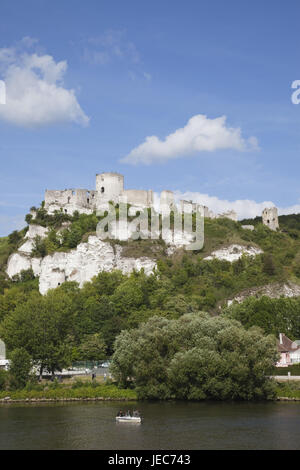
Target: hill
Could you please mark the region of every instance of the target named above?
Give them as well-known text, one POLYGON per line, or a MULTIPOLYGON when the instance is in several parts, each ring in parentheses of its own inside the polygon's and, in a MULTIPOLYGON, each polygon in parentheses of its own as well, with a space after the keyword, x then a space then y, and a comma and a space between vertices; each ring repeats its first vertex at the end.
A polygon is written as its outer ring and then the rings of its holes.
MULTIPOLYGON (((39 293, 38 280, 30 268, 9 279, 5 273, 7 258, 23 245, 28 227, 0 240, 0 320, 2 324, 2 335, 6 340, 10 350, 23 342, 11 333, 7 336, 8 324, 13 324, 12 319, 20 319, 26 312, 45 309, 45 315, 63 303, 67 307, 61 308, 70 319, 66 333, 77 351, 88 334, 101 334, 111 354, 116 335, 123 329, 131 328, 154 315, 176 318, 186 313, 203 310, 215 315, 220 314, 227 305, 227 300, 235 297, 241 292, 268 285, 283 285, 289 282, 300 286, 300 215, 280 216, 280 230, 275 233, 256 220, 246 220, 248 224, 256 225, 254 231, 241 228, 246 221, 237 222, 227 219, 205 219, 205 242, 202 250, 195 252, 186 251, 182 248, 170 251, 163 241, 142 240, 126 242, 107 241, 114 251, 116 243, 122 247, 122 256, 138 259, 146 257, 154 261, 157 269, 149 276, 142 271, 128 274, 119 271, 101 272, 79 289, 75 282, 66 282, 43 296, 39 293), (231 262, 225 259, 218 259, 218 254, 207 260, 216 250, 229 248, 237 245, 236 261, 231 262), (254 248, 258 254, 249 257, 246 253, 254 248)), ((48 232, 45 238, 34 237, 31 256, 42 258, 55 253, 68 253, 87 241, 94 234, 99 220, 95 215, 75 214, 71 216, 60 213, 50 216, 41 207, 35 221, 30 220, 31 224, 47 228, 48 232)), ((297 337, 298 328, 290 334, 297 337)))

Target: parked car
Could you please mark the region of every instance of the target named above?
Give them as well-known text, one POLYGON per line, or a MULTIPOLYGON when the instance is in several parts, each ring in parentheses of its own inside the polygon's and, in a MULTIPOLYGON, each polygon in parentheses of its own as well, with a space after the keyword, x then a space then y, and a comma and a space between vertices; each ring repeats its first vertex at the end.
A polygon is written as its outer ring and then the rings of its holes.
POLYGON ((101 362, 100 367, 107 368, 109 367, 110 363, 110 361, 107 361, 102 363, 101 362))

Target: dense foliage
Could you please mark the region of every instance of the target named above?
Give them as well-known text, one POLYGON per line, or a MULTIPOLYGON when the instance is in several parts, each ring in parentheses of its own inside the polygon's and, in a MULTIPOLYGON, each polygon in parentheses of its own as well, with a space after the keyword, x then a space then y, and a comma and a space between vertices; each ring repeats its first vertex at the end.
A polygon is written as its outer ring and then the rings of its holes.
POLYGON ((240 399, 244 400, 273 398, 275 391, 273 382, 267 378, 271 373, 277 356, 275 338, 271 336, 264 336, 258 328, 245 329, 236 321, 221 317, 212 317, 204 313, 185 314, 177 320, 171 320, 155 317, 131 331, 123 331, 116 341, 111 369, 118 382, 124 386, 133 384, 136 388, 139 398, 154 399, 167 399, 172 398, 193 400, 212 399, 240 399))
POLYGON ((300 339, 300 298, 285 298, 273 299, 266 296, 261 297, 262 298, 248 297, 243 303, 234 303, 229 307, 224 310, 225 315, 241 322, 244 326, 248 328, 254 325, 261 327, 266 334, 274 334, 277 338, 281 332, 285 333, 291 339, 300 339))
POLYGON ((20 348, 12 351, 11 355, 11 359, 9 371, 10 379, 10 386, 14 389, 19 389, 25 387, 25 386, 29 379, 32 366, 31 356, 29 354, 24 348, 20 348))
MULTIPOLYGON (((0 238, 0 337, 5 341, 9 355, 16 349, 23 348, 29 355, 32 361, 40 367, 51 371, 70 365, 73 361, 85 359, 99 360, 114 353, 114 341, 122 330, 130 331, 155 316, 167 322, 180 319, 183 315, 204 310, 214 315, 219 314, 224 307, 226 317, 238 320, 248 329, 257 324, 268 334, 283 332, 292 338, 300 338, 300 299, 249 299, 244 303, 226 308, 226 301, 245 289, 290 280, 299 284, 300 278, 300 215, 280 217, 280 231, 272 232, 258 220, 246 222, 255 224, 255 231, 243 230, 240 224, 227 219, 205 220, 205 244, 202 250, 197 252, 178 251, 172 256, 167 256, 165 242, 146 240, 122 243, 124 256, 149 256, 157 259, 157 271, 148 277, 142 272, 127 276, 119 272, 101 273, 79 290, 77 283, 66 283, 42 297, 38 290, 38 281, 31 270, 22 272, 12 279, 6 278, 5 269, 8 257, 23 244, 27 229, 16 231, 4 238, 0 238), (212 251, 234 243, 261 247, 265 254, 254 257, 244 257, 233 263, 217 260, 204 260, 212 251)), ((89 234, 94 233, 99 219, 95 214, 88 215, 76 213, 72 216, 59 212, 49 216, 42 206, 37 212, 36 218, 27 217, 28 221, 49 228, 47 239, 36 238, 33 251, 34 256, 44 256, 55 251, 68 250, 87 240, 89 234)))

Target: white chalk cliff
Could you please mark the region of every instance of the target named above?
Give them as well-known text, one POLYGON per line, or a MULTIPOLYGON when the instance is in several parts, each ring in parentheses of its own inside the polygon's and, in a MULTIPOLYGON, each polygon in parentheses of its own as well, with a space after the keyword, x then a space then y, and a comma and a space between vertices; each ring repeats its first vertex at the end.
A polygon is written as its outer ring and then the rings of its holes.
POLYGON ((225 260, 231 262, 237 261, 239 259, 244 255, 249 256, 255 256, 264 252, 261 249, 253 246, 246 247, 241 245, 234 244, 224 248, 222 248, 211 253, 211 255, 203 259, 210 260, 214 259, 225 260))
POLYGON ((122 257, 122 247, 119 245, 112 246, 110 243, 101 241, 97 236, 89 236, 87 243, 81 243, 74 249, 68 252, 57 252, 42 258, 32 258, 29 253, 23 250, 11 255, 8 261, 7 273, 10 278, 24 270, 32 269, 35 275, 39 277, 39 289, 41 294, 45 294, 50 288, 55 288, 66 281, 77 281, 82 288, 84 282, 89 281, 100 272, 105 271, 109 272, 116 269, 120 270, 125 274, 130 273, 135 270, 139 271, 143 268, 147 276, 151 274, 156 267, 156 263, 152 259, 144 257, 140 258, 132 258, 122 257))

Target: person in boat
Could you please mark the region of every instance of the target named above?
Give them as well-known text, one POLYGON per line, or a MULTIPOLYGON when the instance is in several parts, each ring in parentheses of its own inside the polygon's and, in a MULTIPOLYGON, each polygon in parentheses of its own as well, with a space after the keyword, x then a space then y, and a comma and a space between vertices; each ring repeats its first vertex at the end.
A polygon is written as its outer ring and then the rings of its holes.
POLYGON ((140 414, 138 410, 134 410, 133 412, 133 416, 136 417, 140 417, 140 414))
POLYGON ((124 416, 124 412, 121 410, 119 411, 117 416, 121 417, 124 416))

